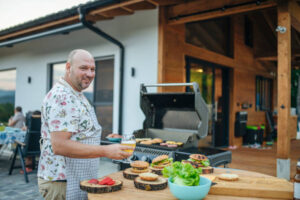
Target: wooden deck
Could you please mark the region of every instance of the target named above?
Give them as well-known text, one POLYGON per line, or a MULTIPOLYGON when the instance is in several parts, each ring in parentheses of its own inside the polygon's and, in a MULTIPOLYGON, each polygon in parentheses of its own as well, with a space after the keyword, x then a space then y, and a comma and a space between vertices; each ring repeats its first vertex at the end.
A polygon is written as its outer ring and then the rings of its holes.
MULTIPOLYGON (((243 147, 238 148, 234 150, 230 150, 232 151, 232 163, 228 165, 230 168, 234 168, 258 172, 274 176, 276 176, 276 144, 274 144, 272 148, 273 149, 255 149, 243 147)), ((299 158, 300 160, 300 140, 292 140, 291 143, 291 179, 293 178, 296 172, 296 164, 298 160, 299 158)))

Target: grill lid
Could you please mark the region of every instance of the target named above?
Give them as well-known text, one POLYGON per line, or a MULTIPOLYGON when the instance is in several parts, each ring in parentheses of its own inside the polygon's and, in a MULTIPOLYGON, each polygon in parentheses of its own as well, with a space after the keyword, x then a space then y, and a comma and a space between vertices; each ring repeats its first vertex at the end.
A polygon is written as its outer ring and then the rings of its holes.
POLYGON ((199 87, 197 83, 193 82, 194 83, 177 83, 157 84, 147 85, 141 84, 140 97, 140 106, 146 117, 143 124, 143 128, 157 137, 164 139, 171 139, 184 142, 194 142, 207 136, 208 128, 208 108, 200 93, 199 87), (175 87, 177 86, 192 86, 193 91, 172 93, 168 92, 162 93, 151 93, 147 91, 147 87, 175 87))

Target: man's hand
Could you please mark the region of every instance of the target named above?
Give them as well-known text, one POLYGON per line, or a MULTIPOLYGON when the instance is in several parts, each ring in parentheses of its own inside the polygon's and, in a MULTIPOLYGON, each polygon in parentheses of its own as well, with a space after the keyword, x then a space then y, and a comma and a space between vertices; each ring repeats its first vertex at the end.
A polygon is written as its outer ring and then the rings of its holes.
POLYGON ((125 146, 118 144, 114 144, 112 145, 108 145, 104 146, 105 150, 105 154, 104 156, 112 159, 116 159, 119 160, 124 159, 132 155, 132 153, 129 153, 122 150, 134 150, 134 148, 129 146, 125 146))

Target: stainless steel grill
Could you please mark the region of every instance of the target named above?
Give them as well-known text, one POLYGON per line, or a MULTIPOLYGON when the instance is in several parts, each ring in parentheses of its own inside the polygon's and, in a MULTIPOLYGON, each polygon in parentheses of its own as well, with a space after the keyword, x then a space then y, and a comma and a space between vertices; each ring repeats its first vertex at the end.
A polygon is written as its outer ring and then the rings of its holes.
MULTIPOLYGON (((212 148, 198 148, 199 140, 207 136, 208 128, 208 108, 202 97, 197 83, 172 83, 168 84, 160 84, 146 85, 142 84, 140 90, 140 106, 146 117, 143 123, 143 129, 137 130, 133 133, 136 138, 160 138, 163 140, 170 140, 184 143, 182 147, 174 148, 157 145, 147 145, 137 144, 132 160, 142 160, 150 162, 157 156, 165 154, 177 161, 188 158, 191 153, 198 153, 205 154, 210 160, 212 166, 225 165, 231 162, 231 152, 212 148), (167 93, 149 93, 146 88, 153 87, 176 87, 179 86, 183 86, 187 87, 187 92, 167 93), (188 90, 192 87, 193 91, 188 90)), ((123 169, 129 167, 129 163, 126 161, 113 161, 120 164, 120 168, 123 169)))

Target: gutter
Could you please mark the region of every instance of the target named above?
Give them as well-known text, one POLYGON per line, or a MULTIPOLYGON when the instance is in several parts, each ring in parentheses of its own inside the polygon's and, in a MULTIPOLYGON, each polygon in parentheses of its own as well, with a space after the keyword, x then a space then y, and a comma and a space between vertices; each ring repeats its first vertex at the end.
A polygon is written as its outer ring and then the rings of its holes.
POLYGON ((123 108, 123 90, 124 75, 123 77, 124 71, 124 61, 125 49, 123 44, 119 41, 114 38, 93 25, 86 21, 85 17, 86 13, 86 9, 81 7, 79 7, 78 10, 80 20, 84 27, 88 28, 89 29, 105 39, 119 47, 120 51, 120 79, 119 86, 120 90, 119 103, 119 116, 118 133, 122 135, 123 128, 122 124, 123 108))

